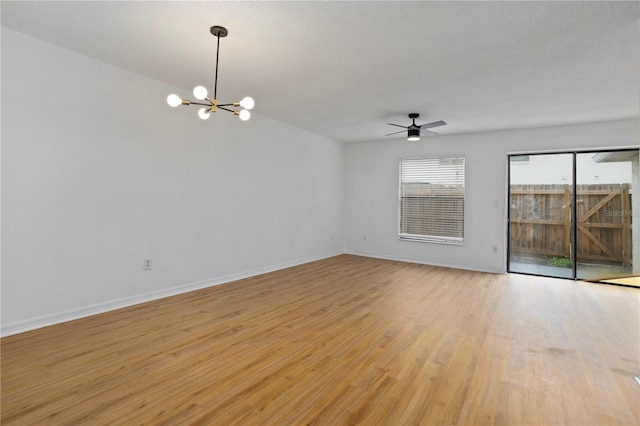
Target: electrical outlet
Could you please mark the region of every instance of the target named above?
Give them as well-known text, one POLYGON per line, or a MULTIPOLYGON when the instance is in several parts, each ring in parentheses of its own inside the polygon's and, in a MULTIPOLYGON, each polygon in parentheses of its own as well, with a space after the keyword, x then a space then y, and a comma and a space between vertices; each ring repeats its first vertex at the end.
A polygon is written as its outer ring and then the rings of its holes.
POLYGON ((143 261, 143 270, 151 270, 152 263, 152 259, 150 258, 144 258, 143 261))

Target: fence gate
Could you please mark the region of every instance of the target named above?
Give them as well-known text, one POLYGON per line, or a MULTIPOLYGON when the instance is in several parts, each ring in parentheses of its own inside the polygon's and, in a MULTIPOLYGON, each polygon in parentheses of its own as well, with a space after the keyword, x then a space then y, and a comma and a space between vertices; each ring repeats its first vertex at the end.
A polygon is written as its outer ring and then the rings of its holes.
MULTIPOLYGON (((572 229, 572 185, 512 185, 510 192, 510 248, 512 255, 571 259, 572 229)), ((576 185, 577 230, 578 234, 576 253, 579 261, 590 261, 607 262, 613 265, 630 266, 632 257, 631 248, 631 200, 629 184, 612 184, 608 185, 576 185)))

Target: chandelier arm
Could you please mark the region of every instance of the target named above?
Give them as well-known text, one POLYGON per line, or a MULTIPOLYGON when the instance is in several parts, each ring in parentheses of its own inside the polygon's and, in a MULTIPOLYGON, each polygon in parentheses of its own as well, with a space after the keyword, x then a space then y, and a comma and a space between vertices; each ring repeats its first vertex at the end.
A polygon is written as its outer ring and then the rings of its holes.
POLYGON ((222 109, 226 111, 234 113, 235 111, 231 109, 227 108, 223 107, 225 106, 218 105, 218 108, 222 109))
POLYGON ((190 101, 190 104, 194 105, 209 106, 207 107, 213 106, 209 103, 194 102, 190 101))

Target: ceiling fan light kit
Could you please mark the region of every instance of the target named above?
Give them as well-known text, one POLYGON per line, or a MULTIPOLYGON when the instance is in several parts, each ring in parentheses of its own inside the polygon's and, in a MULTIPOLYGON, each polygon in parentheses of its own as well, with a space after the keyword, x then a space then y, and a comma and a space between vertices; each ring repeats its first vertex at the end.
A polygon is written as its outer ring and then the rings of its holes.
POLYGON ((408 135, 407 140, 410 141, 419 141, 420 139, 420 130, 418 129, 409 128, 407 132, 408 135))
POLYGON ((209 97, 207 89, 203 86, 196 86, 193 91, 193 95, 199 101, 192 101, 188 99, 184 99, 174 93, 167 97, 167 102, 169 106, 174 107, 181 105, 192 105, 203 106, 198 110, 198 115, 201 119, 205 120, 209 118, 212 112, 216 113, 218 109, 227 111, 237 116, 243 121, 248 120, 251 115, 250 110, 255 106, 255 102, 252 98, 248 96, 237 102, 225 103, 218 103, 217 96, 218 65, 219 55, 220 38, 228 36, 228 30, 221 26, 212 26, 210 29, 211 34, 217 38, 216 61, 213 99, 209 97))
MULTIPOLYGON (((419 118, 419 113, 411 113, 407 115, 412 121, 412 125, 406 126, 390 123, 386 123, 389 125, 405 128, 407 132, 407 141, 418 141, 421 139, 421 135, 437 135, 437 133, 432 131, 425 130, 431 128, 446 125, 447 123, 443 121, 439 121, 418 125, 415 123, 415 119, 419 118)), ((403 131, 393 132, 384 136, 389 136, 405 132, 403 131)))

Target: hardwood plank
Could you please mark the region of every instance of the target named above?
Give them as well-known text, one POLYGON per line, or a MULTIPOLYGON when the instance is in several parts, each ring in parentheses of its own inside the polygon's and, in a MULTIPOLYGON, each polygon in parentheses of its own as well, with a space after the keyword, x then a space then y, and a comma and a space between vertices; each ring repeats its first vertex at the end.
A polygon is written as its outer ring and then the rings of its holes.
POLYGON ((2 425, 47 424, 169 424, 289 424, 640 424, 640 390, 633 379, 640 367, 640 289, 518 275, 500 275, 344 255, 0 339, 2 425))

